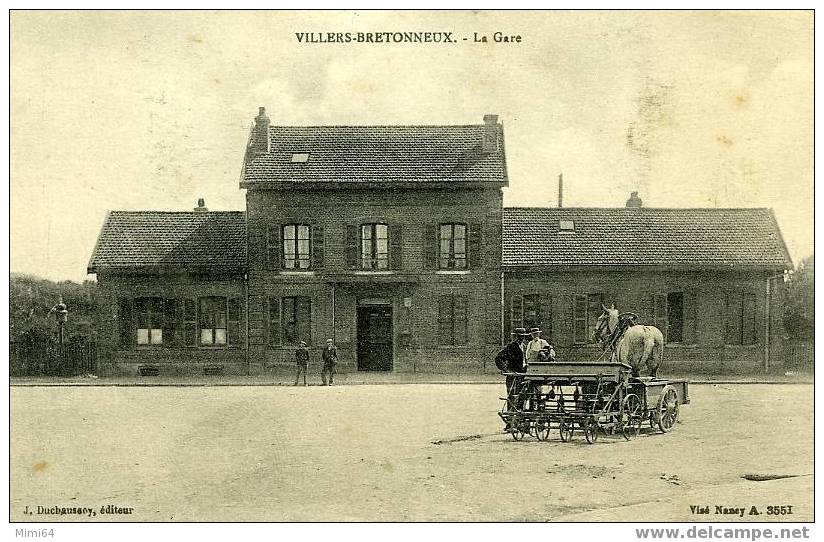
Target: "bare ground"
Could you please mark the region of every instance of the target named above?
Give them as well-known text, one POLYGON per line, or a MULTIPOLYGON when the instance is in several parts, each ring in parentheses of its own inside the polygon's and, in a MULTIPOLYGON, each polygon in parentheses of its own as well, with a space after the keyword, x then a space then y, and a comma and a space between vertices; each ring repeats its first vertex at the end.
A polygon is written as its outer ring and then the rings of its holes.
POLYGON ((747 508, 743 521, 807 521, 813 520, 813 387, 808 385, 696 385, 691 388, 692 404, 682 407, 680 424, 668 435, 650 431, 629 442, 612 436, 589 446, 578 433, 572 443, 562 443, 554 433, 550 442, 514 441, 504 433, 497 415, 503 384, 452 385, 424 384, 320 387, 12 387, 11 519, 27 521, 87 521, 86 517, 25 515, 37 506, 88 507, 98 510, 107 504, 134 508, 129 515, 98 515, 92 520, 213 521, 447 521, 742 521, 738 516, 715 515, 715 505, 747 508), (792 515, 767 516, 767 506, 792 505, 792 515), (793 476, 764 482, 743 480, 745 474, 793 476), (710 515, 691 514, 690 505, 710 506, 710 515), (752 505, 762 514, 749 516, 752 505))

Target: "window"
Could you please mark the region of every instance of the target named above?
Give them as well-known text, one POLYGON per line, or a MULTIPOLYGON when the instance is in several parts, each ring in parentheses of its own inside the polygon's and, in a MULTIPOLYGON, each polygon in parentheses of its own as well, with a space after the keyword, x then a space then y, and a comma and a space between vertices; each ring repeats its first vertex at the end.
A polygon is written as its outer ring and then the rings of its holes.
POLYGON ((135 310, 137 317, 137 324, 136 328, 137 332, 136 339, 137 344, 141 346, 152 345, 162 345, 163 339, 164 304, 162 298, 151 297, 135 298, 135 310))
POLYGON ((562 231, 573 231, 575 230, 574 221, 572 220, 560 220, 559 223, 559 230, 562 231))
POLYGON ((183 302, 183 345, 189 347, 193 347, 197 346, 197 328, 196 305, 195 299, 185 299, 183 302))
POLYGON ((467 344, 467 296, 448 294, 450 295, 440 295, 438 307, 438 345, 463 345, 467 344))
POLYGON ((602 294, 597 293, 595 294, 577 294, 574 296, 573 309, 573 338, 575 344, 590 344, 594 342, 594 332, 597 319, 603 311, 602 308, 602 294))
POLYGON ((294 296, 281 298, 269 297, 267 324, 268 329, 267 336, 267 341, 270 346, 293 345, 302 340, 311 345, 311 298, 304 296, 294 296))
POLYGON ((294 163, 304 163, 308 162, 309 157, 309 153, 293 153, 291 157, 291 162, 294 163))
POLYGON ((550 296, 536 294, 513 295, 511 303, 511 307, 510 330, 519 327, 523 327, 528 330, 534 327, 540 327, 544 336, 551 336, 550 296))
POLYGON ((725 344, 732 345, 749 345, 756 344, 757 339, 755 315, 756 309, 756 295, 748 292, 727 292, 725 298, 726 317, 725 334, 725 344))
POLYGON ((302 224, 288 224, 283 226, 283 260, 282 265, 284 269, 308 269, 310 266, 310 226, 302 224))
POLYGON ((204 297, 199 299, 200 346, 225 346, 227 343, 227 325, 226 298, 222 297, 204 297))
POLYGON ((388 235, 388 226, 385 224, 363 224, 361 227, 361 268, 369 270, 384 270, 388 269, 389 258, 388 235))
POLYGON ((682 292, 672 292, 667 294, 667 342, 676 343, 680 343, 684 342, 684 296, 682 292))
POLYGON ((441 224, 439 234, 439 268, 444 269, 465 269, 467 265, 466 242, 466 224, 441 224))

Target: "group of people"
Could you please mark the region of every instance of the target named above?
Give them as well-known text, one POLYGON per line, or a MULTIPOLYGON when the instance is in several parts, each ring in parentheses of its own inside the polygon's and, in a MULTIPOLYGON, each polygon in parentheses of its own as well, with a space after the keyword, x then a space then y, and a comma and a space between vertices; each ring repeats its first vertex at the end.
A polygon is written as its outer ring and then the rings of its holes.
POLYGON ((551 344, 540 336, 542 332, 537 326, 532 328, 528 331, 520 326, 512 331, 512 340, 496 355, 495 362, 498 369, 502 372, 508 373, 506 377, 506 385, 508 396, 512 399, 516 393, 520 379, 517 373, 525 373, 529 364, 537 362, 550 362, 555 361, 556 354, 551 344))
MULTIPOLYGON (((337 349, 334 343, 333 339, 327 339, 326 344, 321 354, 321 358, 323 363, 321 374, 322 385, 333 385, 334 374, 336 373, 337 357, 337 349)), ((300 341, 295 353, 296 364, 297 368, 296 377, 294 385, 298 387, 301 374, 303 377, 303 385, 307 386, 307 377, 309 362, 309 353, 307 345, 305 341, 300 341)))

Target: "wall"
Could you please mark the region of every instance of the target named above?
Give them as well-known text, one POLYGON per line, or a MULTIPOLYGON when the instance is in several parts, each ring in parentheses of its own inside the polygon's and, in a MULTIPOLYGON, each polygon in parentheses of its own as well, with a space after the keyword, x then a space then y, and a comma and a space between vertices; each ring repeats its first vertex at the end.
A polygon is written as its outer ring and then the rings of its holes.
POLYGON ((204 366, 222 366, 225 374, 247 374, 247 361, 245 345, 246 311, 244 305, 244 284, 242 276, 229 277, 225 276, 195 275, 182 272, 175 274, 154 274, 134 275, 98 273, 97 280, 101 297, 99 321, 100 357, 99 371, 102 375, 113 374, 137 375, 140 365, 156 365, 162 375, 191 374, 203 374, 204 366), (190 347, 136 347, 122 348, 119 341, 118 298, 155 297, 179 299, 205 297, 203 296, 241 297, 241 341, 239 346, 222 348, 190 347))

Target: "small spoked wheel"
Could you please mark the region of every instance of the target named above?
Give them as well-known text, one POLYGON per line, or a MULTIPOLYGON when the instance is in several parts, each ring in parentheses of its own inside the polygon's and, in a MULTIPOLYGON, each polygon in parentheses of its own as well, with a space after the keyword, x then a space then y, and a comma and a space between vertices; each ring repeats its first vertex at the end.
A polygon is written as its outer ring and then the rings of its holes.
POLYGON ((566 420, 562 420, 559 427, 560 437, 563 442, 568 442, 572 440, 574 431, 574 423, 566 420))
POLYGON ((516 416, 511 419, 510 423, 509 430, 514 440, 519 441, 523 439, 526 433, 528 433, 528 426, 526 427, 527 431, 524 431, 526 423, 516 416))
POLYGON ((638 435, 643 421, 643 408, 639 397, 635 393, 630 393, 623 398, 621 411, 622 411, 621 429, 623 436, 627 440, 638 435))
POLYGON ((549 439, 550 430, 550 426, 549 421, 545 420, 540 420, 535 423, 535 434, 536 438, 540 441, 545 441, 549 439))
POLYGON ((595 419, 590 418, 582 423, 584 435, 588 443, 592 444, 596 442, 598 438, 599 425, 595 419))
POLYGON ((658 402, 657 411, 656 415, 659 429, 665 433, 671 431, 677 421, 679 410, 679 404, 677 392, 674 387, 667 385, 664 388, 658 402))

